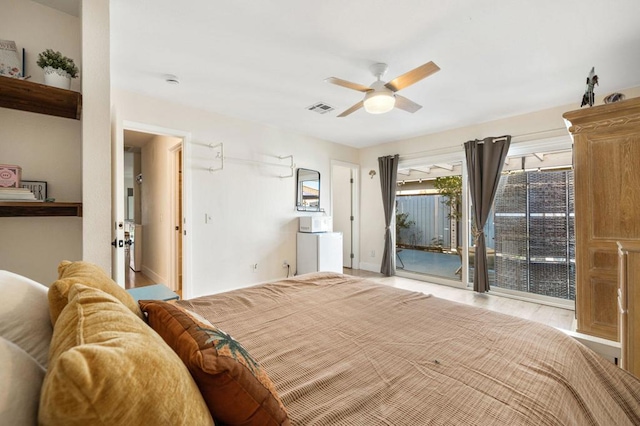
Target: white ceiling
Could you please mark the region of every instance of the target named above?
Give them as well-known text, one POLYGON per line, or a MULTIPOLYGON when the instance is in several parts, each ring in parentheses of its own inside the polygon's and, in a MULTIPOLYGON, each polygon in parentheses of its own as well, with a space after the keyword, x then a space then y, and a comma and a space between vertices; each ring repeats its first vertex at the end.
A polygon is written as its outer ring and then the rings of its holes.
POLYGON ((589 70, 593 65, 600 79, 596 96, 640 85, 640 0, 597 1, 593 0, 476 0, 456 1, 436 0, 304 1, 296 0, 228 1, 192 0, 185 2, 164 0, 111 0, 112 86, 357 147, 374 145, 571 103, 579 108, 589 70), (413 115, 397 109, 383 115, 369 115, 362 109, 343 119, 335 116, 362 99, 362 93, 323 82, 330 75, 369 86, 375 80, 368 68, 373 62, 388 62, 387 81, 432 59, 442 70, 399 93, 424 107, 413 115), (319 100, 337 108, 323 116, 305 109, 319 100), (164 74, 176 74, 182 82, 178 86, 164 83, 164 74))

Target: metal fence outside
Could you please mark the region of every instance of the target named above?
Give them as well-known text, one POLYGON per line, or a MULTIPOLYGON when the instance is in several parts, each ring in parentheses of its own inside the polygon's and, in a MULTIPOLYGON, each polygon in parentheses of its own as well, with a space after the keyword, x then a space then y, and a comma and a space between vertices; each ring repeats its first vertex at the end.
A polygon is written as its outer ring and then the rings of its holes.
POLYGON ((575 248, 573 194, 573 171, 531 171, 502 176, 495 202, 493 219, 495 226, 496 261, 495 278, 491 284, 498 287, 565 299, 575 300, 575 248))

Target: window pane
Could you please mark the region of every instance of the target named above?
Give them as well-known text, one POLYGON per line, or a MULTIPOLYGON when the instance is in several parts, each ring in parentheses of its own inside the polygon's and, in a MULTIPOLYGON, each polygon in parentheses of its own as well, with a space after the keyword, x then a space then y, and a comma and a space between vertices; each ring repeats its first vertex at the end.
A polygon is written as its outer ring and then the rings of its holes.
MULTIPOLYGON (((575 300, 575 247, 573 193, 573 172, 565 169, 560 171, 529 171, 502 175, 494 204, 494 211, 488 222, 492 223, 494 230, 495 263, 493 268, 489 267, 491 285, 502 288, 565 299, 575 300)), ((487 234, 488 247, 490 238, 487 234)))
POLYGON ((461 178, 459 174, 455 176, 444 176, 434 179, 421 179, 412 182, 400 181, 396 198, 396 269, 436 276, 461 281, 460 269, 461 263, 457 248, 460 246, 460 237, 458 233, 459 218, 456 212, 460 211, 461 178), (459 195, 446 196, 441 193, 455 193, 459 195))

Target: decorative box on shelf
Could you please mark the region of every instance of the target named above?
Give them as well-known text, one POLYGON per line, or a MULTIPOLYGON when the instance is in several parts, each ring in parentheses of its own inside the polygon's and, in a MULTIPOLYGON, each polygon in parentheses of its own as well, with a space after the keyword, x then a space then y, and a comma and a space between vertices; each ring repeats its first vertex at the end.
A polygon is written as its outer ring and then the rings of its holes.
POLYGON ((9 188, 20 188, 21 178, 21 174, 22 170, 20 166, 12 165, 0 164, 0 187, 9 188))

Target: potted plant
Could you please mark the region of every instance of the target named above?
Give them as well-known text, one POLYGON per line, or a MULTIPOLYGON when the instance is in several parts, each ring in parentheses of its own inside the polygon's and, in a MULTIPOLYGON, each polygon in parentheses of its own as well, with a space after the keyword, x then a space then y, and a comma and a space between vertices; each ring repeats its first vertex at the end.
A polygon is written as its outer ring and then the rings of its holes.
POLYGON ((403 243, 401 233, 402 230, 411 228, 416 222, 412 220, 408 220, 409 213, 400 213, 396 212, 396 240, 397 238, 396 245, 399 246, 403 246, 403 243))
POLYGON ((36 64, 44 70, 45 84, 56 87, 68 90, 70 88, 71 78, 77 78, 79 71, 73 60, 63 55, 59 52, 48 49, 40 53, 36 64))

